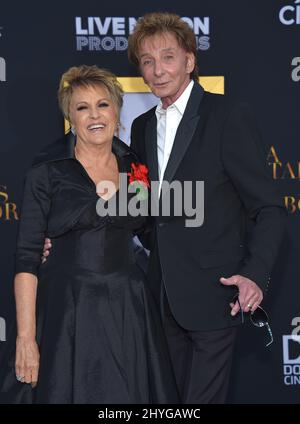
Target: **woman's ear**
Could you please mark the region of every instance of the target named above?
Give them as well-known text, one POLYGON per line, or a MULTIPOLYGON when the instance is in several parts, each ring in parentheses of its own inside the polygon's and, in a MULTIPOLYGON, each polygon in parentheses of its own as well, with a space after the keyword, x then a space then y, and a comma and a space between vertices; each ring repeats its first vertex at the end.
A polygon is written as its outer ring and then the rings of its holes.
POLYGON ((76 134, 76 129, 74 125, 72 125, 71 121, 70 123, 71 131, 75 136, 76 134))

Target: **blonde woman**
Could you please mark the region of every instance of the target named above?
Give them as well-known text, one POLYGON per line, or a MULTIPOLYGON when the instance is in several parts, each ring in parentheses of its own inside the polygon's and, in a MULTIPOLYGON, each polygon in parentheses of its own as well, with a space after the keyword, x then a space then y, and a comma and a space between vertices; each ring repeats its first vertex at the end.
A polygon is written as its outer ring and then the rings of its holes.
POLYGON ((119 184, 121 173, 131 173, 133 162, 137 167, 140 163, 131 149, 114 136, 118 124, 122 102, 122 90, 115 76, 109 72, 94 66, 71 67, 62 77, 59 92, 59 102, 64 115, 71 122, 73 129, 65 138, 54 143, 38 155, 27 175, 25 187, 16 258, 15 292, 17 316, 17 330, 16 353, 2 379, 1 398, 4 403, 153 403, 177 402, 177 396, 164 336, 155 306, 145 284, 144 276, 137 266, 133 252, 132 233, 143 226, 145 218, 128 216, 99 216, 96 211, 97 200, 102 199, 105 203, 113 196, 121 196, 119 184), (45 237, 51 237, 52 249, 47 261, 41 264, 41 255, 45 237), (97 188, 102 180, 111 182, 116 191, 109 193, 97 188))

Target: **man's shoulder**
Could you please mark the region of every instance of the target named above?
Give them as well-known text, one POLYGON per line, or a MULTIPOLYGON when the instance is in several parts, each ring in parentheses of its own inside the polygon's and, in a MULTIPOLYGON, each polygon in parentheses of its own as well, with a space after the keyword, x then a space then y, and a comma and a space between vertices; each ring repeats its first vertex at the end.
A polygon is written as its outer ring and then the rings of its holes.
POLYGON ((142 114, 136 117, 133 122, 133 125, 143 124, 144 123, 148 120, 153 116, 155 112, 156 106, 154 106, 154 107, 149 110, 148 110, 142 114))
POLYGON ((215 118, 222 120, 232 117, 255 116, 252 108, 248 101, 243 100, 239 99, 234 96, 230 95, 225 95, 212 93, 205 91, 204 94, 202 103, 203 107, 207 109, 215 115, 215 118))
POLYGON ((204 90, 203 101, 204 102, 213 107, 217 107, 221 108, 226 109, 230 108, 235 101, 229 96, 228 95, 213 93, 204 90))
POLYGON ((250 107, 250 103, 246 100, 244 100, 233 95, 227 94, 221 94, 213 93, 206 91, 204 91, 204 99, 208 102, 214 105, 216 105, 224 108, 231 109, 242 107, 250 107))

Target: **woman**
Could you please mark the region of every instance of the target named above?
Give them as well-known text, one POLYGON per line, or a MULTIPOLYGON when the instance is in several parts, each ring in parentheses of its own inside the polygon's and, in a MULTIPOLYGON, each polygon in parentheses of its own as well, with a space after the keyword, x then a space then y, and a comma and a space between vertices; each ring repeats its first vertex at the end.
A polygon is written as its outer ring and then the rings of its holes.
POLYGON ((132 232, 140 230, 145 218, 128 216, 98 216, 95 206, 99 200, 105 203, 121 197, 119 183, 120 173, 129 173, 138 161, 131 149, 115 137, 122 104, 122 90, 114 75, 95 66, 71 67, 62 77, 59 90, 59 102, 65 117, 71 122, 73 129, 64 139, 52 144, 37 156, 26 178, 16 258, 15 292, 17 316, 17 334, 15 362, 3 378, 2 400, 7 403, 159 403, 178 401, 162 328, 154 304, 145 286, 144 277, 134 261, 132 232), (49 258, 42 265, 40 258, 45 236, 50 237, 53 245, 49 258), (103 191, 98 183, 109 181, 115 189, 109 192, 103 191))

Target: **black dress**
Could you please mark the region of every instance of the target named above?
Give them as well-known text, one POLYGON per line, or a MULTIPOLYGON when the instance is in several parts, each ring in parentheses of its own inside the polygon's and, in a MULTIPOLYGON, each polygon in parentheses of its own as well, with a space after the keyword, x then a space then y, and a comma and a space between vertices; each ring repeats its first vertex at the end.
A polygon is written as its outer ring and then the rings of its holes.
MULTIPOLYGON (((18 243, 16 272, 30 272, 38 275, 37 306, 37 340, 40 352, 40 364, 38 384, 36 388, 17 382, 15 376, 13 351, 10 358, 8 370, 1 372, 1 403, 177 403, 177 393, 158 310, 148 290, 142 270, 137 266, 133 246, 133 231, 141 229, 145 219, 140 217, 109 216, 101 217, 96 214, 96 203, 99 199, 94 185, 79 162, 74 159, 74 140, 69 136, 38 158, 28 175, 25 187, 18 243), (51 237, 53 247, 46 263, 40 266, 40 254, 45 234, 51 237)), ((136 159, 126 145, 115 139, 113 149, 118 161, 120 171, 127 171, 132 161, 136 159)), ((115 196, 117 201, 119 195, 118 191, 115 196)), ((14 339, 6 343, 14 343, 14 339)))

